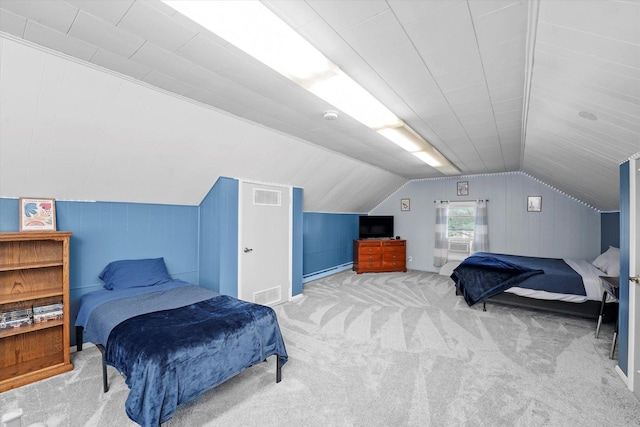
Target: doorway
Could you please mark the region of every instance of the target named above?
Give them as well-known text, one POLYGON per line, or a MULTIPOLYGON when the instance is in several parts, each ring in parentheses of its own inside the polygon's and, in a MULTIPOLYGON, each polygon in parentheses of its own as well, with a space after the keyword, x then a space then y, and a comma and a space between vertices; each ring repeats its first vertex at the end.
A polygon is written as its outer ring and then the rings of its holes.
POLYGON ((239 268, 238 293, 240 299, 260 304, 272 306, 289 300, 291 296, 291 223, 291 188, 247 182, 240 182, 239 268))

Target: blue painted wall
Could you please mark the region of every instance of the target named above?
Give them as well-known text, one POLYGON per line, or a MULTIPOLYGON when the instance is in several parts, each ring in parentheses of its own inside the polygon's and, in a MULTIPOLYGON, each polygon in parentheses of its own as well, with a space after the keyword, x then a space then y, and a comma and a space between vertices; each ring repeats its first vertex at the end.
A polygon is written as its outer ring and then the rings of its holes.
MULTIPOLYGON (((630 162, 628 161, 620 165, 620 277, 629 278, 630 240, 631 233, 630 228, 630 162)), ((618 365, 623 372, 628 376, 628 360, 629 306, 629 280, 620 280, 619 297, 619 316, 618 353, 618 365)))
POLYGON ((200 204, 200 226, 199 257, 200 263, 199 284, 203 286, 224 294, 238 297, 238 206, 239 182, 234 179, 221 177, 200 204))
POLYGON ((305 213, 303 213, 303 273, 305 277, 343 264, 353 262, 353 240, 358 238, 358 214, 305 213))
MULTIPOLYGON (((71 322, 75 322, 80 298, 85 293, 102 289, 104 283, 97 277, 108 263, 115 260, 164 257, 168 270, 172 277, 194 283, 198 283, 198 206, 185 206, 97 202, 78 202, 56 201, 57 230, 73 232, 70 242, 70 284, 71 322)), ((0 199, 0 230, 5 232, 18 231, 18 199, 0 199)), ((75 334, 71 333, 71 345, 75 345, 75 334)))
POLYGON ((608 212, 601 214, 601 253, 607 250, 611 246, 619 248, 620 246, 620 212, 608 212))

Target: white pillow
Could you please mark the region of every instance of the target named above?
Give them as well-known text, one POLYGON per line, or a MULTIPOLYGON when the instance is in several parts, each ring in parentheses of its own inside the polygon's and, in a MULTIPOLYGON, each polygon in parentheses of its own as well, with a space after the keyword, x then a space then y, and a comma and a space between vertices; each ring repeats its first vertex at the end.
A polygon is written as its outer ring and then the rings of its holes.
POLYGON ((596 267, 602 271, 608 276, 614 277, 618 277, 620 273, 619 252, 619 248, 614 247, 610 246, 607 251, 603 253, 594 260, 592 264, 596 267))

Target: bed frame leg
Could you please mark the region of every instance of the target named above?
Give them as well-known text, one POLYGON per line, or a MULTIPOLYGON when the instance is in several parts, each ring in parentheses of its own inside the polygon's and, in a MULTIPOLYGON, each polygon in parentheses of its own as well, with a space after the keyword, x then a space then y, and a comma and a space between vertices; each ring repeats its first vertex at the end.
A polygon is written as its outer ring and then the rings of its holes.
POLYGON ((83 327, 81 326, 77 326, 76 329, 76 351, 82 351, 83 343, 83 327))
POLYGON ((103 392, 106 393, 108 392, 109 388, 107 374, 107 366, 105 356, 105 350, 103 346, 101 345, 96 345, 96 347, 100 350, 102 358, 102 364, 103 386, 103 392))
POLYGON ((483 301, 483 310, 484 312, 488 311, 486 309, 486 301, 483 301))
POLYGON ((281 382, 281 378, 282 374, 281 375, 282 368, 282 364, 283 366, 282 359, 279 357, 281 356, 276 355, 277 362, 276 371, 276 383, 277 383, 281 382))

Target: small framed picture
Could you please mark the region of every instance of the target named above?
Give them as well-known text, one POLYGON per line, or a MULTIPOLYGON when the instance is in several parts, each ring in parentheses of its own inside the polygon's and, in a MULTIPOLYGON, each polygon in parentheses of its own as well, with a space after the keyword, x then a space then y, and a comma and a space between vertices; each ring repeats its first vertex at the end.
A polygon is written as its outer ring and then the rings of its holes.
POLYGON ((19 215, 19 227, 20 231, 56 231, 56 222, 55 199, 39 198, 20 198, 19 203, 20 212, 19 215))
POLYGON ((410 199, 408 198, 403 198, 405 199, 401 199, 401 211, 410 211, 410 199))
POLYGON ((530 212, 541 212, 541 196, 528 196, 527 199, 527 211, 530 212))
POLYGON ((460 196, 468 196, 469 194, 469 186, 468 181, 460 181, 462 182, 457 182, 457 195, 460 196))

